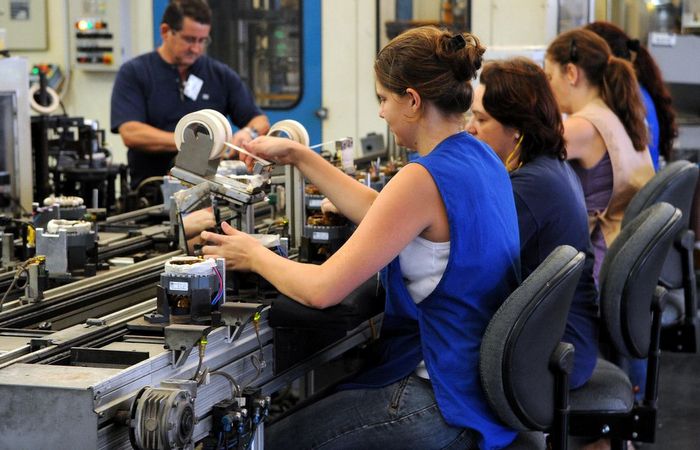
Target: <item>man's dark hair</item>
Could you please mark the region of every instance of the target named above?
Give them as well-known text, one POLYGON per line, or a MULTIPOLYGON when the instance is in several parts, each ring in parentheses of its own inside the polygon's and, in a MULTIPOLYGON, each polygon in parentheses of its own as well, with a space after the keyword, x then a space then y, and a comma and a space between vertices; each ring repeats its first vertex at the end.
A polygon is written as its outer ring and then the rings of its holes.
POLYGON ((167 7, 162 17, 161 24, 167 24, 172 30, 177 31, 182 29, 184 17, 187 17, 201 24, 210 25, 212 14, 210 8, 205 0, 172 0, 167 7))

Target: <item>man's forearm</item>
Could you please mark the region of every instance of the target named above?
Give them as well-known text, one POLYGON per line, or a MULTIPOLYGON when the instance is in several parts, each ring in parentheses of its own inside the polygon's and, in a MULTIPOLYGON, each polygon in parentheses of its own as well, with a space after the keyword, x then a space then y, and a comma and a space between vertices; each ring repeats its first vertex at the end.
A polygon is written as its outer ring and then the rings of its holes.
POLYGON ((176 150, 173 132, 164 131, 144 123, 135 121, 130 121, 122 124, 119 128, 119 132, 125 145, 130 148, 136 148, 147 151, 156 152, 172 152, 176 150))

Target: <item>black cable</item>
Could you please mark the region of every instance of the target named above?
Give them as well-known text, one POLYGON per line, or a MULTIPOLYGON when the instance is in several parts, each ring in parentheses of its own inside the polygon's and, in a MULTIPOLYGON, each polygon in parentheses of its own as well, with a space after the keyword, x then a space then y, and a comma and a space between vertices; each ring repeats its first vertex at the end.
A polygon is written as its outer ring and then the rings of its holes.
POLYGON ((3 306, 6 299, 8 295, 13 289, 15 285, 17 280, 17 276, 15 276, 12 281, 9 287, 5 292, 3 296, 0 300, 0 312, 2 312, 3 306))
POLYGON ((241 389, 240 387, 233 376, 225 372, 221 371, 215 371, 208 374, 213 375, 219 375, 225 377, 230 382, 232 389, 232 393, 234 397, 240 397, 241 393, 241 389))
POLYGON ((203 362, 205 352, 205 348, 206 344, 201 341, 206 338, 202 338, 198 343, 198 347, 199 357, 198 364, 196 369, 191 380, 196 381, 198 386, 201 385, 202 381, 205 377, 199 377, 199 373, 201 369, 203 362))
POLYGON ((257 431, 259 423, 263 423, 262 422, 263 420, 262 417, 260 421, 258 424, 254 424, 251 428, 250 434, 250 438, 248 442, 244 448, 245 450, 249 450, 250 449, 255 436, 255 434, 257 431))
POLYGON ((12 290, 16 287, 17 282, 22 274, 23 273, 27 274, 27 279, 24 285, 18 288, 20 289, 24 289, 29 281, 28 273, 26 268, 35 258, 30 258, 29 260, 25 261, 19 265, 10 285, 0 300, 0 313, 2 310, 7 297, 12 290))

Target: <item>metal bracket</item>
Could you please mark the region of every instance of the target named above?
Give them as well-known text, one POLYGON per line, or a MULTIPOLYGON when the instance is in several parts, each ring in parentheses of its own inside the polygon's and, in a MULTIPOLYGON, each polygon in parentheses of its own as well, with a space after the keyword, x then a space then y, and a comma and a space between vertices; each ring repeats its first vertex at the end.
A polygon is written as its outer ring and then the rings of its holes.
POLYGON ((221 305, 220 310, 221 318, 227 327, 227 343, 231 343, 241 333, 244 326, 254 314, 264 308, 264 305, 256 303, 232 302, 221 305))
POLYGON ((641 405, 634 407, 631 411, 624 413, 594 414, 588 415, 584 412, 570 411, 569 436, 599 437, 613 439, 631 440, 654 443, 655 439, 655 433, 657 426, 657 409, 641 405))
POLYGON ((46 269, 46 258, 40 255, 32 258, 25 263, 25 272, 27 275, 27 279, 25 287, 25 299, 31 303, 36 303, 43 300, 46 283, 47 274, 46 269))
POLYGON ((170 325, 164 328, 165 342, 164 347, 171 351, 171 363, 175 368, 180 367, 187 358, 192 350, 202 338, 207 336, 211 329, 211 326, 185 325, 170 325))
POLYGON ((84 327, 87 328, 93 326, 102 326, 106 325, 106 319, 102 318, 87 318, 85 322, 84 327))
POLYGON ((11 233, 2 233, 0 236, 0 266, 7 269, 13 269, 16 264, 13 260, 14 254, 14 235, 11 233))

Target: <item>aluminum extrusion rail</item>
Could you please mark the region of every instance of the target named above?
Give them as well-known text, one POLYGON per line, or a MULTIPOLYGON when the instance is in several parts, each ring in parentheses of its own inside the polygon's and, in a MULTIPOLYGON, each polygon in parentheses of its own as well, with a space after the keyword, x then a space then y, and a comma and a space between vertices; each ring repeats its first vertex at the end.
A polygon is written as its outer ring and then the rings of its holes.
POLYGON ((44 299, 40 302, 20 305, 19 300, 5 304, 6 310, 0 312, 0 327, 9 328, 24 328, 46 321, 78 312, 82 308, 104 313, 144 300, 143 296, 154 296, 156 283, 165 262, 172 257, 181 254, 180 250, 155 257, 128 267, 113 270, 46 291, 44 299), (129 300, 129 293, 140 293, 135 300, 129 300), (114 297, 119 297, 122 301, 113 302, 114 297), (104 306, 100 312, 100 306, 104 306))

